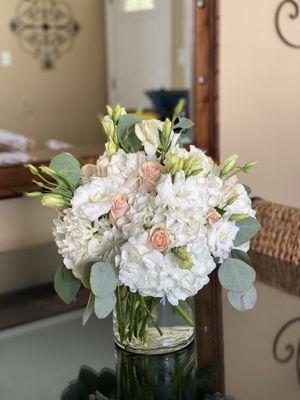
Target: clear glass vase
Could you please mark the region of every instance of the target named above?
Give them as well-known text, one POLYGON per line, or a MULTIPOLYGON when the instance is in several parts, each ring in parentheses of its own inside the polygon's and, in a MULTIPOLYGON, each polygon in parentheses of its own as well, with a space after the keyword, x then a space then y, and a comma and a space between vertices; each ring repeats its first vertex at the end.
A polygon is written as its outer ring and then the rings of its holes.
POLYGON ((113 315, 113 323, 114 339, 118 346, 128 351, 141 354, 164 354, 179 350, 183 348, 192 342, 194 337, 194 314, 193 310, 194 306, 193 299, 184 302, 180 302, 178 306, 173 306, 164 298, 143 297, 137 293, 133 293, 124 287, 117 288, 117 300, 115 309, 113 315))
POLYGON ((195 355, 194 344, 191 344, 184 349, 173 353, 157 355, 157 356, 133 354, 118 348, 115 351, 117 383, 117 396, 118 400, 156 399, 173 400, 179 399, 182 400, 193 400, 200 397, 196 397, 196 359, 195 355))

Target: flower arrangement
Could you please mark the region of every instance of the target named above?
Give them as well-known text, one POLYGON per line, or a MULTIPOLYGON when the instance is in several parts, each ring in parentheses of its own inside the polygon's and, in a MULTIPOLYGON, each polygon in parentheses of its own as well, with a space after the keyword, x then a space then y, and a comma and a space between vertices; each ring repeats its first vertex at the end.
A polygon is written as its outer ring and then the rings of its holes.
POLYGON ((28 166, 35 177, 34 181, 42 190, 27 195, 40 198, 43 205, 58 208, 58 215, 54 222, 53 232, 58 249, 63 259, 63 265, 56 272, 54 282, 57 293, 65 302, 71 303, 82 285, 91 292, 83 318, 84 325, 94 311, 99 319, 108 316, 114 308, 120 342, 136 339, 147 341, 146 328, 149 321, 159 334, 163 334, 155 316, 155 309, 163 299, 168 301, 189 324, 194 324, 182 304, 209 282, 209 275, 217 266, 220 283, 228 292, 229 302, 237 309, 244 311, 255 305, 256 293, 254 286, 255 272, 247 255, 250 240, 259 228, 249 196, 249 188, 238 182, 238 172, 248 173, 255 162, 238 165, 238 157, 235 153, 219 167, 201 150, 193 146, 186 149, 180 146, 180 134, 193 125, 189 119, 179 117, 183 105, 179 103, 172 120, 142 120, 136 115, 129 114, 119 105, 114 108, 108 107, 108 114, 100 120, 107 139, 105 150, 95 165, 89 164, 82 166, 70 153, 63 153, 53 158, 49 167, 28 166))

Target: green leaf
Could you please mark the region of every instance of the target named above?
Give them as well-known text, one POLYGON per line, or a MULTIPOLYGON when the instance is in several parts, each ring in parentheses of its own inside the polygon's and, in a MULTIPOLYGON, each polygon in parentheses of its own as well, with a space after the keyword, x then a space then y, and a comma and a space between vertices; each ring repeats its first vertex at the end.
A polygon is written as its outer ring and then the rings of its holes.
POLYGON ((249 186, 245 185, 243 185, 248 195, 248 197, 251 193, 251 188, 249 186))
POLYGON ((186 130, 192 128, 194 124, 190 119, 183 117, 184 118, 180 118, 179 122, 175 125, 174 124, 173 129, 177 129, 179 128, 184 129, 186 130))
POLYGON ((60 173, 70 182, 75 186, 78 184, 80 177, 80 165, 77 159, 74 157, 69 153, 63 153, 58 155, 53 158, 50 164, 50 168, 60 173))
POLYGON ((114 293, 112 293, 107 296, 103 297, 96 297, 95 299, 95 303, 94 307, 96 316, 101 319, 106 317, 111 313, 115 306, 116 302, 116 298, 114 293))
POLYGON ((86 308, 83 314, 83 316, 82 323, 84 327, 88 321, 93 313, 94 311, 95 297, 93 293, 91 291, 89 298, 86 308))
POLYGON ((227 292, 227 297, 229 302, 232 306, 238 310, 243 312, 249 310, 253 308, 256 302, 257 298, 257 294, 256 290, 254 286, 250 286, 252 287, 247 291, 243 293, 238 293, 230 291, 227 292))
POLYGON ((78 266, 78 270, 81 276, 81 281, 85 288, 89 289, 91 288, 90 283, 90 281, 91 269, 94 264, 99 261, 99 258, 95 258, 97 257, 93 258, 87 259, 84 261, 78 266))
POLYGON ((256 219, 252 217, 248 217, 248 218, 243 219, 236 222, 236 226, 238 226, 239 230, 234 241, 234 246, 239 246, 249 241, 257 232, 260 228, 260 224, 256 219))
POLYGON ((81 282, 73 276, 72 270, 68 269, 64 266, 59 267, 54 276, 54 287, 58 295, 65 303, 69 304, 73 301, 77 294, 81 286, 81 282))
POLYGON ((254 269, 244 262, 238 259, 228 258, 224 262, 219 269, 218 274, 219 279, 222 286, 226 289, 235 292, 245 292, 250 289, 253 284, 255 280, 256 274, 254 269))
POLYGON ((102 262, 98 262, 93 265, 91 269, 90 282, 91 288, 96 297, 105 297, 114 293, 117 283, 114 271, 111 265, 107 263, 102 262))
POLYGON ((231 252, 231 257, 234 258, 241 260, 247 264, 251 266, 252 266, 251 260, 248 254, 245 252, 241 250, 237 249, 233 249, 231 252))
POLYGON ((118 127, 118 139, 125 151, 138 151, 141 146, 141 142, 137 136, 136 136, 134 127, 136 123, 141 122, 140 118, 136 115, 124 114, 126 115, 121 116, 119 120, 118 127))

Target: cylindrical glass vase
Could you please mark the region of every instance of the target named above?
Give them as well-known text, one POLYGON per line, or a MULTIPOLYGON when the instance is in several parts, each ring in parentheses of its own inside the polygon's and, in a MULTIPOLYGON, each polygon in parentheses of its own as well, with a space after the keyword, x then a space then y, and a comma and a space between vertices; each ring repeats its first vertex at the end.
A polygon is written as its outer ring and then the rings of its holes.
POLYGON ((191 344, 184 349, 170 354, 156 355, 157 356, 133 354, 117 348, 115 353, 116 359, 117 389, 117 396, 118 400, 156 399, 173 400, 177 399, 184 400, 192 400, 196 399, 196 361, 194 348, 194 344, 191 344))
POLYGON ((193 299, 184 302, 180 302, 178 306, 173 306, 164 298, 143 297, 137 293, 133 293, 124 287, 117 288, 117 301, 113 316, 113 321, 114 339, 118 346, 128 351, 141 354, 164 354, 180 350, 192 342, 194 337, 194 314, 193 310, 194 306, 193 299))

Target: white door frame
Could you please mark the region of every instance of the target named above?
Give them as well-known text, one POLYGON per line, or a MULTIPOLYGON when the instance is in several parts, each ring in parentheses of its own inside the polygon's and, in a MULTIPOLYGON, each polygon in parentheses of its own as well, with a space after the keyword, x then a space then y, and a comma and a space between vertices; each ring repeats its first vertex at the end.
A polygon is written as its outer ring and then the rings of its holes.
MULTIPOLYGON (((113 28, 113 22, 115 7, 124 0, 105 0, 105 22, 106 44, 107 91, 108 103, 112 105, 112 99, 113 97, 112 92, 116 86, 115 54, 112 50, 115 42, 117 39, 115 31, 113 28)), ((172 82, 172 49, 173 51, 172 42, 172 0, 155 0, 155 2, 159 1, 163 8, 162 14, 164 19, 163 30, 163 38, 166 44, 166 49, 163 60, 158 60, 160 63, 159 68, 161 68, 164 75, 164 88, 167 89, 171 88, 172 82)))

